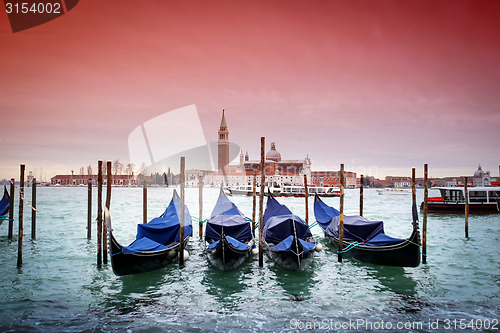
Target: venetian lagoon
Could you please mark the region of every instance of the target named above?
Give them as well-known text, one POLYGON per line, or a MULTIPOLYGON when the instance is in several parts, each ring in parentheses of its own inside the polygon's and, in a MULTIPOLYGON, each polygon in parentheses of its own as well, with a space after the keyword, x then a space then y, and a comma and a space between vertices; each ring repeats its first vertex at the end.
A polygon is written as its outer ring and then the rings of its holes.
MULTIPOLYGON (((30 240, 29 211, 25 206, 25 227, 23 268, 16 269, 17 241, 7 241, 7 222, 0 225, 0 262, 2 269, 0 280, 0 330, 57 332, 172 331, 200 332, 209 331, 240 332, 324 331, 328 329, 345 332, 364 331, 398 331, 429 332, 444 331, 468 331, 489 325, 489 331, 498 331, 500 315, 500 215, 469 216, 469 239, 464 238, 464 215, 429 215, 427 247, 428 263, 415 268, 380 267, 345 258, 342 264, 337 263, 335 250, 324 238, 319 226, 311 230, 323 246, 323 251, 315 253, 314 264, 306 272, 291 272, 278 267, 266 256, 263 268, 258 267, 258 260, 255 256, 236 271, 222 272, 211 266, 203 252, 203 245, 194 226, 194 235, 187 247, 190 257, 182 270, 175 261, 164 269, 132 276, 116 277, 109 264, 98 270, 96 263, 96 239, 94 222, 91 241, 87 239, 87 187, 40 187, 37 194, 37 240, 30 240)), ((406 239, 411 231, 411 196, 380 195, 373 189, 365 189, 364 216, 370 219, 383 219, 387 235, 406 239)), ((117 188, 112 189, 111 213, 115 235, 121 243, 128 244, 135 238, 137 223, 142 223, 142 188, 117 188)), ((148 219, 161 215, 172 196, 172 188, 150 188, 148 192, 148 219)), ((358 214, 359 190, 346 190, 345 214, 358 214)), ((217 199, 219 188, 204 188, 204 218, 209 215, 217 199)), ((194 217, 198 212, 198 189, 186 188, 186 204, 194 217)), ((305 217, 304 198, 280 198, 296 214, 305 217)), ((250 218, 252 208, 252 198, 234 196, 230 199, 250 218)), ((338 208, 339 198, 324 198, 326 203, 338 208)), ((16 196, 15 233, 17 229, 18 198, 16 196)), ((422 202, 423 190, 417 190, 417 201, 422 202)), ((311 208, 309 218, 314 222, 314 216, 311 208)), ((27 188, 26 199, 30 201, 30 192, 27 188)))

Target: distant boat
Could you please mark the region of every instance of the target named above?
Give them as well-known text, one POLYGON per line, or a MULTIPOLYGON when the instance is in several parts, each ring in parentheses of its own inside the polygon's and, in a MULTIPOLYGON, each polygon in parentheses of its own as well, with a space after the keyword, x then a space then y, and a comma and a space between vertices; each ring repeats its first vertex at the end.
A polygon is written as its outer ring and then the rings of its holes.
MULTIPOLYGON (((400 239, 387 236, 384 232, 383 221, 371 221, 361 216, 344 216, 344 232, 342 249, 345 251, 344 255, 369 263, 379 265, 407 267, 417 267, 420 263, 420 238, 418 228, 418 218, 416 204, 414 201, 413 206, 413 230, 411 236, 407 239, 400 239)), ((338 248, 339 240, 339 219, 340 212, 334 208, 327 205, 316 195, 314 206, 314 213, 317 221, 324 231, 326 237, 338 248)))
MULTIPOLYGON (((136 240, 128 246, 123 246, 114 238, 111 222, 110 214, 106 207, 105 211, 105 220, 108 230, 110 251, 112 268, 114 273, 119 276, 124 275, 140 273, 157 269, 166 266, 172 259, 176 258, 180 248, 180 199, 175 189, 169 205, 161 216, 153 219, 149 222, 145 224, 138 224, 136 240)), ((185 218, 184 222, 185 230, 185 243, 186 245, 191 235, 192 237, 192 227, 190 214, 186 205, 185 208, 185 218)))
POLYGON ((316 246, 316 241, 313 236, 308 225, 301 219, 290 211, 286 206, 281 204, 269 193, 263 220, 263 228, 264 244, 267 250, 267 254, 279 265, 290 270, 297 271, 307 268, 313 260, 314 250, 316 246))
MULTIPOLYGON (((271 187, 269 190, 266 186, 264 191, 270 191, 274 197, 305 197, 305 187, 298 185, 285 185, 281 187, 271 187)), ((323 187, 311 185, 308 185, 308 195, 311 196, 317 194, 322 197, 336 197, 340 196, 340 189, 335 187, 323 187)), ((231 195, 238 195, 253 196, 253 186, 249 185, 237 185, 239 186, 231 187, 227 188, 231 195)), ((256 193, 259 194, 260 192, 260 186, 257 186, 256 193)))
POLYGON ((254 239, 250 222, 246 220, 244 216, 234 203, 229 200, 221 187, 221 189, 219 197, 210 217, 206 222, 205 243, 209 261, 217 268, 223 270, 232 270, 238 268, 245 260, 249 256, 254 245, 254 239))
MULTIPOLYGON (((428 197, 428 213, 446 213, 465 214, 465 188, 463 187, 450 187, 434 188, 440 191, 440 197, 428 197)), ((500 187, 471 187, 468 187, 469 214, 477 214, 500 213, 500 187)), ((419 209, 423 210, 423 201, 419 209)))
POLYGON ((412 193, 410 189, 402 188, 386 188, 384 189, 377 189, 378 194, 401 195, 408 195, 412 193))
POLYGON ((4 186, 4 193, 2 198, 0 201, 0 225, 1 225, 4 219, 8 219, 8 216, 6 216, 10 208, 10 204, 11 200, 10 201, 10 196, 5 185, 4 186))

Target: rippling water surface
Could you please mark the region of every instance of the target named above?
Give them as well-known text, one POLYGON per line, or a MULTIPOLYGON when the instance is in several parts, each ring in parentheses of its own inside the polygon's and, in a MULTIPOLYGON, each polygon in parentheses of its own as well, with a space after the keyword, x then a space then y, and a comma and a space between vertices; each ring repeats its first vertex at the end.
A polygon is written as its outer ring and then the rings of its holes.
MULTIPOLYGON (((109 266, 98 269, 96 263, 96 234, 94 221, 91 240, 87 240, 87 188, 38 188, 37 240, 30 240, 31 214, 25 205, 24 266, 16 269, 17 237, 12 242, 7 239, 8 222, 0 225, 0 331, 58 332, 171 331, 200 332, 204 331, 241 332, 324 331, 328 329, 345 332, 364 331, 410 332, 469 331, 500 331, 500 215, 471 216, 469 220, 469 239, 464 239, 464 217, 459 215, 428 215, 428 263, 417 268, 380 267, 348 259, 339 265, 334 250, 324 238, 318 225, 312 229, 325 248, 315 254, 313 266, 305 272, 290 272, 276 266, 265 256, 264 268, 259 268, 257 256, 251 259, 236 271, 221 272, 209 265, 195 227, 195 236, 188 244, 190 257, 182 270, 176 261, 162 270, 130 276, 116 277, 109 266)), ((386 234, 406 239, 411 233, 411 195, 379 195, 369 188, 365 192, 364 211, 367 218, 384 220, 386 234)), ((112 188, 111 213, 115 235, 122 244, 129 244, 135 238, 136 224, 142 222, 142 188, 112 188)), ((150 188, 148 192, 148 209, 149 219, 161 214, 171 199, 171 188, 150 188)), ((297 215, 305 217, 304 198, 278 198, 297 215)), ((358 190, 346 190, 346 214, 357 214, 359 205, 358 190)), ((204 217, 209 215, 217 199, 219 189, 205 188, 204 193, 204 217)), ((186 203, 193 217, 198 215, 198 190, 187 188, 186 203)), ((247 216, 251 217, 252 198, 235 196, 231 198, 247 216)), ((338 207, 339 198, 325 198, 328 204, 338 207)), ((314 221, 312 197, 309 202, 310 220, 314 221)), ((17 199, 16 195, 16 218, 14 231, 17 236, 17 199)), ((30 189, 26 188, 26 198, 30 201, 30 189)), ((418 202, 424 195, 418 191, 418 202)))

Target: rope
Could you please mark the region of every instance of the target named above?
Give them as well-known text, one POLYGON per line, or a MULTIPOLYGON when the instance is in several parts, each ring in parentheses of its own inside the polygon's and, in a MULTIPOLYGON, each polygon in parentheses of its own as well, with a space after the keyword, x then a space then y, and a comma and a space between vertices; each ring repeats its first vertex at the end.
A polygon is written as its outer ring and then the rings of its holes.
POLYGON ((21 198, 32 210, 33 210, 38 213, 41 213, 35 208, 26 200, 25 199, 22 195, 21 198))
POLYGON ((318 225, 318 221, 316 221, 312 223, 309 227, 310 228, 312 228, 318 225))
POLYGON ((200 221, 199 218, 193 216, 192 215, 191 220, 195 220, 193 221, 198 222, 199 225, 201 225, 205 223, 206 221, 207 223, 207 219, 203 220, 204 221, 200 221))
POLYGON ((14 219, 11 219, 6 215, 2 216, 0 216, 0 220, 3 220, 14 221, 14 219))
POLYGON ((349 251, 355 247, 364 243, 359 242, 355 241, 357 242, 350 243, 350 245, 344 250, 340 251, 336 251, 337 254, 340 254, 345 253, 349 251))

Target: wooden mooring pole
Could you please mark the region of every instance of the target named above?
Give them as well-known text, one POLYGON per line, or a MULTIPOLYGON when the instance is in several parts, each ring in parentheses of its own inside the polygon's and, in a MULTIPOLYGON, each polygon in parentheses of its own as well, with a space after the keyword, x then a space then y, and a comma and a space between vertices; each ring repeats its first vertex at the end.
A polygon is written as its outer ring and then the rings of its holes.
MULTIPOLYGON (((113 180, 112 177, 112 163, 111 161, 107 161, 107 176, 106 203, 105 205, 109 212, 110 209, 111 197, 111 189, 113 180)), ((108 234, 107 227, 105 223, 103 223, 103 263, 106 264, 108 263, 107 253, 108 247, 108 234)))
POLYGON ((344 164, 341 164, 340 167, 341 192, 340 197, 340 204, 339 229, 338 258, 338 262, 342 262, 343 239, 344 233, 344 164))
POLYGON ((358 215, 363 216, 363 199, 364 181, 364 177, 362 174, 360 177, 360 207, 359 205, 360 214, 358 215))
POLYGON ((23 261, 22 257, 23 235, 24 230, 23 229, 23 220, 24 186, 24 181, 25 165, 23 164, 21 165, 20 166, 20 179, 19 202, 19 215, 18 246, 18 250, 17 267, 21 269, 23 261))
POLYGON ((412 168, 412 204, 415 203, 416 203, 416 169, 414 168, 412 168))
POLYGON ((103 219, 102 198, 103 176, 102 172, 103 172, 103 161, 98 161, 98 192, 97 203, 98 207, 97 218, 97 265, 100 269, 102 265, 102 243, 103 219))
POLYGON ((13 237, 13 232, 14 216, 14 212, 15 192, 15 179, 11 177, 10 184, 10 201, 11 199, 9 210, 9 215, 8 234, 8 238, 10 241, 13 237))
POLYGON ((199 237, 202 238, 203 236, 203 222, 202 218, 203 214, 203 185, 204 187, 203 177, 201 174, 199 177, 199 237))
POLYGON ((252 218, 252 232, 254 237, 255 237, 256 215, 256 183, 257 171, 254 171, 253 182, 253 199, 252 218))
POLYGON ((308 189, 307 181, 307 177, 304 173, 304 177, 305 195, 305 220, 306 224, 309 224, 309 217, 308 200, 309 196, 308 189))
POLYGON ((259 267, 263 267, 263 203, 264 199, 265 181, 265 137, 261 137, 261 160, 260 167, 261 181, 259 197, 259 267))
POLYGON ((428 204, 428 164, 424 164, 424 208, 423 212, 422 233, 422 263, 426 264, 427 263, 426 259, 427 257, 426 246, 427 230, 427 226, 428 204))
POLYGON ((464 191, 465 197, 465 238, 469 238, 468 226, 469 214, 469 205, 468 186, 468 177, 465 177, 464 191))
POLYGON ((180 240, 179 265, 181 268, 184 267, 184 248, 185 244, 184 243, 185 227, 184 223, 185 215, 185 158, 186 157, 182 156, 180 162, 180 203, 181 201, 180 210, 180 240))
POLYGON ((33 178, 32 183, 32 196, 31 203, 32 207, 31 214, 32 219, 31 228, 31 237, 32 239, 36 239, 36 191, 37 186, 36 183, 36 178, 33 178))
POLYGON ((147 187, 147 182, 145 178, 143 180, 143 224, 146 224, 147 222, 147 187))
POLYGON ((89 177, 88 184, 88 207, 87 216, 88 214, 87 223, 87 238, 90 239, 91 239, 91 232, 92 212, 92 181, 89 177))

